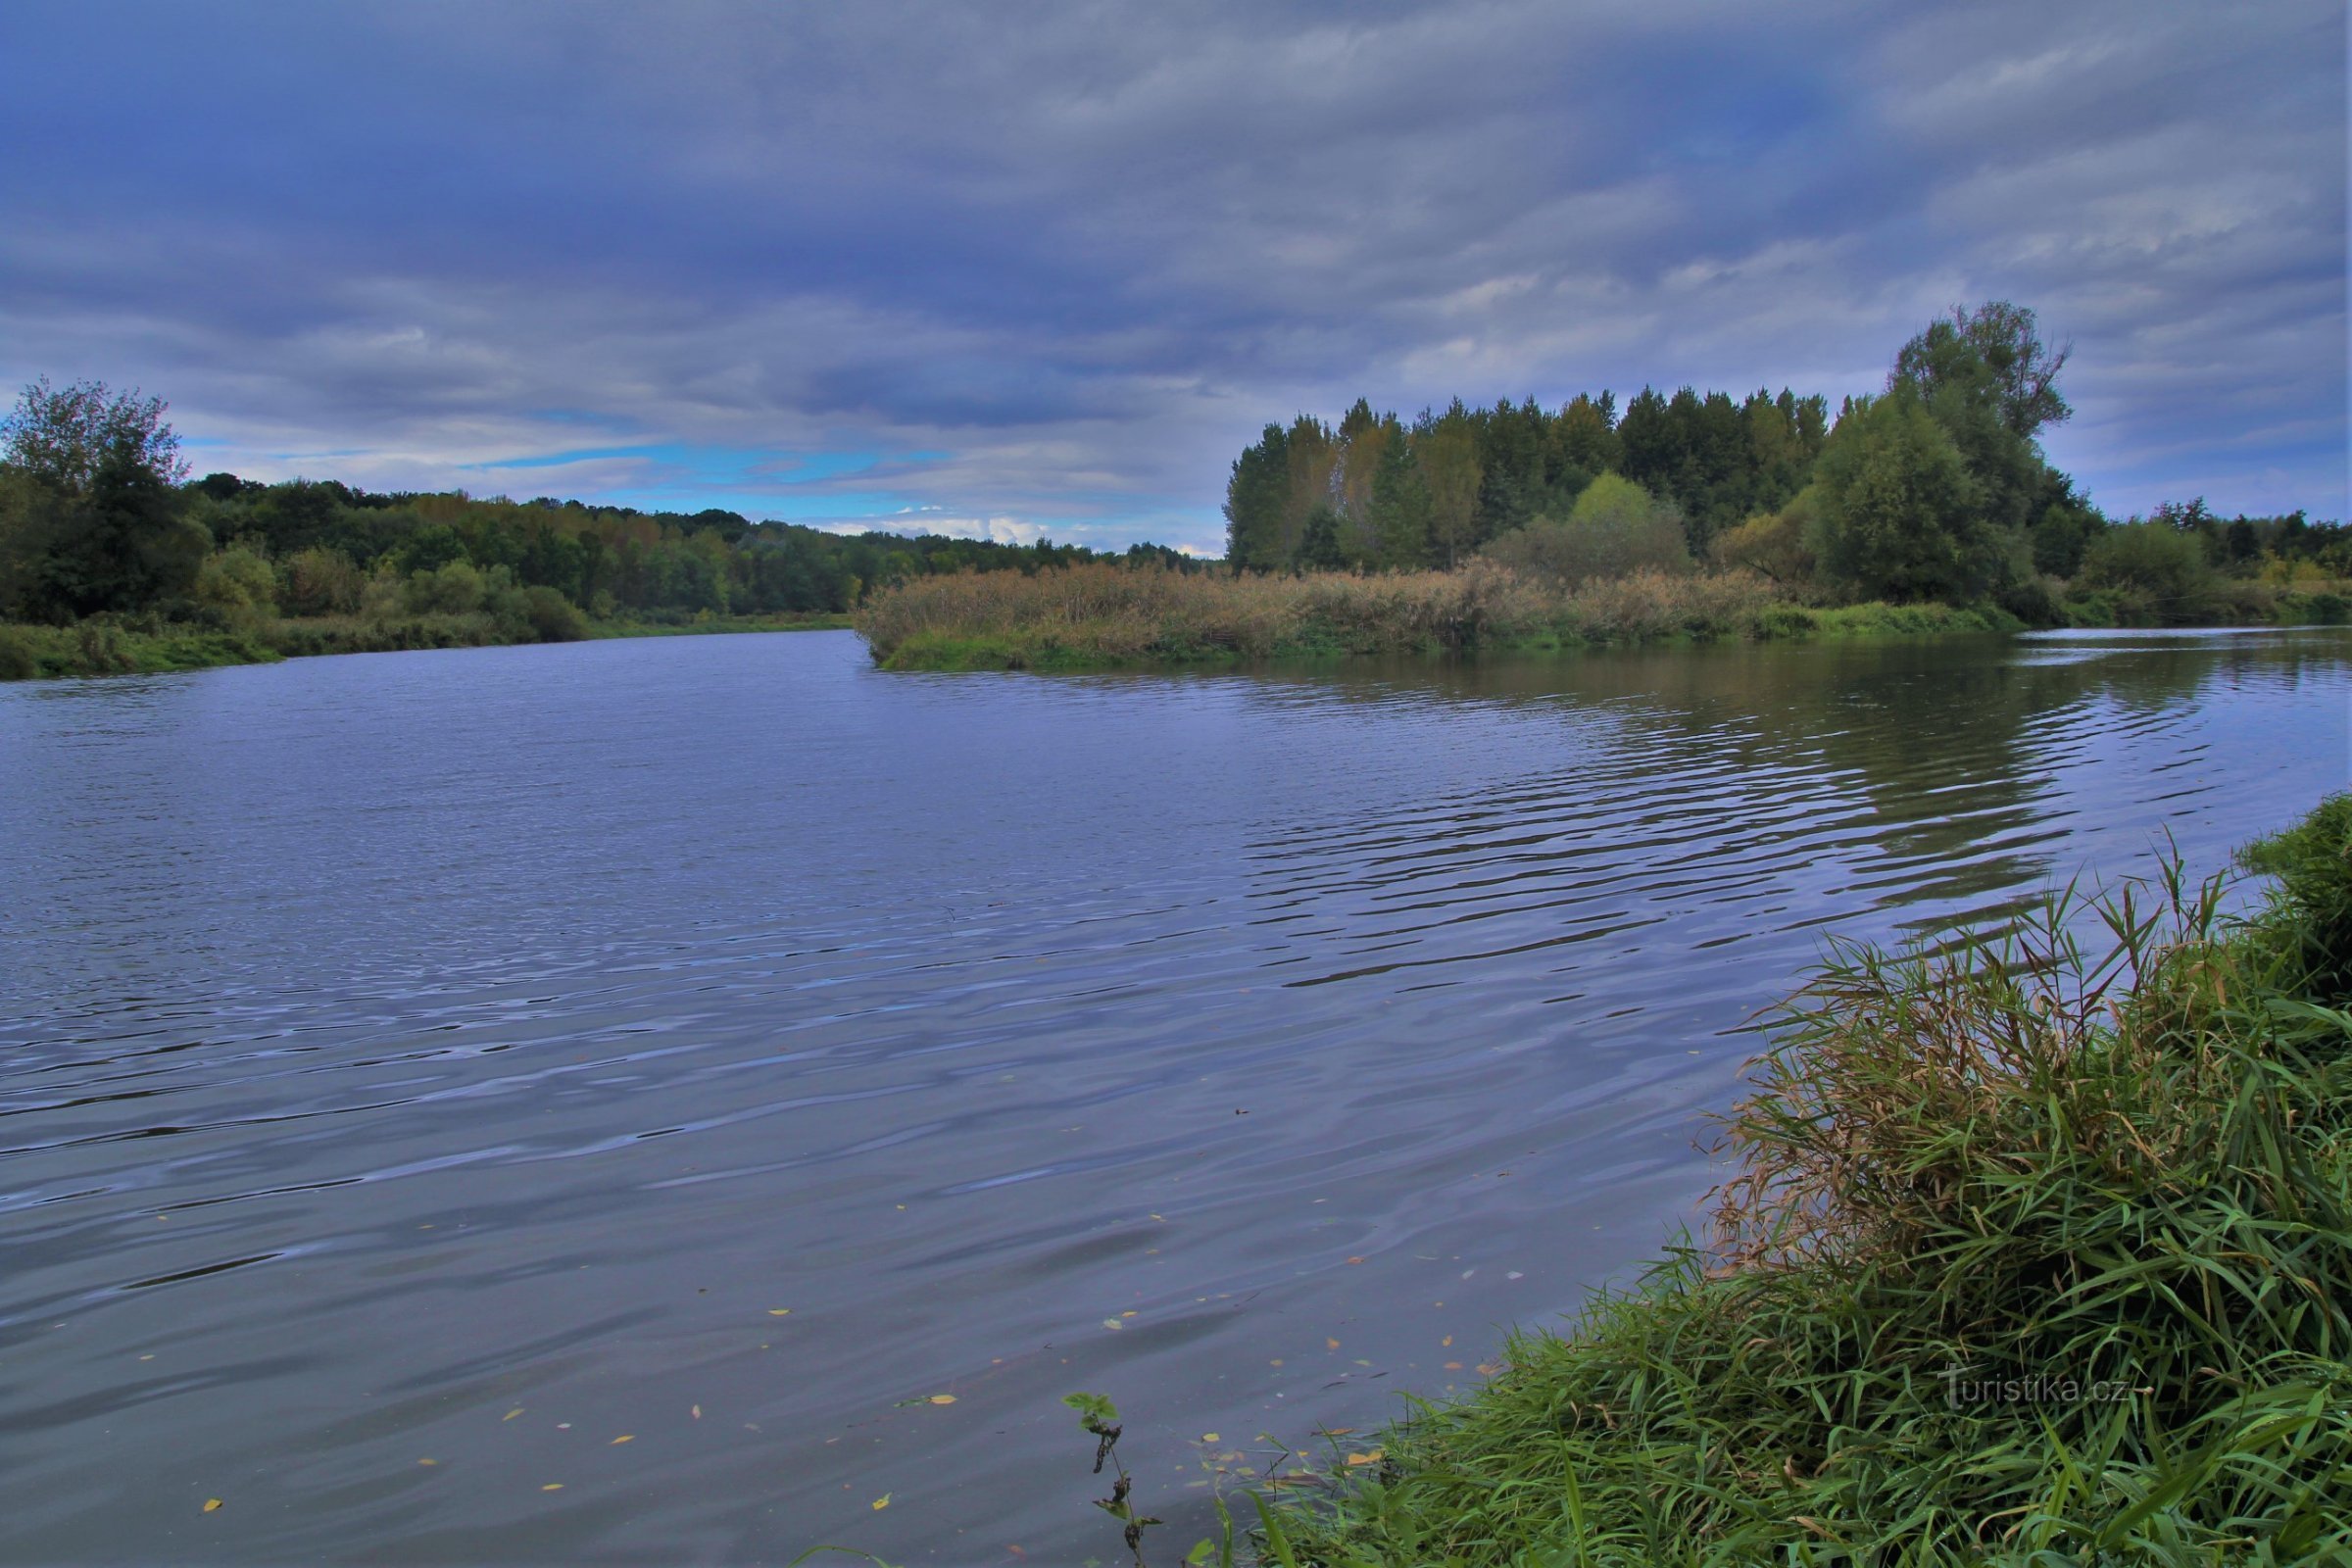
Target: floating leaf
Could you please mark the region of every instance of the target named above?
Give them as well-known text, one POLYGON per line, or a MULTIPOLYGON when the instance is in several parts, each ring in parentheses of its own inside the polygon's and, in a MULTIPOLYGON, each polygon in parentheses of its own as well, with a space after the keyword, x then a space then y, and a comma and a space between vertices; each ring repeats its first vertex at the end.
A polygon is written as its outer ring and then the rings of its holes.
POLYGON ((1355 1265, 1362 1264, 1366 1259, 1361 1256, 1350 1256, 1346 1259, 1347 1264, 1355 1265))
POLYGON ((693 1419, 701 1420, 703 1412, 700 1405, 697 1403, 691 1406, 691 1415, 693 1419))
POLYGON ((1345 1463, 1350 1467, 1356 1467, 1378 1463, 1384 1457, 1384 1449, 1376 1447, 1366 1452, 1346 1454, 1345 1463))
POLYGON ((1200 1441, 1211 1444, 1221 1441, 1218 1433, 1203 1433, 1200 1441))
POLYGON ((429 1467, 436 1466, 438 1461, 430 1457, 423 1457, 416 1462, 421 1466, 429 1467))
POLYGON ((550 1493, 564 1490, 564 1484, 558 1483, 543 1485, 540 1490, 544 1493, 550 1493))
POLYGON ((1110 1330, 1122 1330, 1124 1326, 1123 1322, 1116 1318, 1107 1318, 1102 1321, 1104 1328, 1110 1330))
POLYGON ((792 1309, 788 1308, 776 1308, 768 1309, 768 1315, 779 1316, 789 1315, 792 1309))
POLYGON ((1462 1370, 1464 1363, 1457 1361, 1447 1361, 1443 1364, 1444 1370, 1455 1371, 1462 1370))
POLYGON ((1336 1350, 1341 1348, 1341 1342, 1335 1338, 1327 1338, 1327 1349, 1336 1350))
POLYGON ((624 1434, 614 1438, 609 1446, 617 1446, 633 1442, 633 1434, 624 1434))
POLYGON ((946 1394, 939 1394, 928 1396, 928 1402, 934 1405, 948 1405, 956 1402, 956 1396, 946 1394))
POLYGON ((1450 1334, 1443 1338, 1442 1342, 1442 1348, 1449 1348, 1453 1342, 1453 1338, 1450 1334))
POLYGON ((523 1407, 516 1407, 506 1413, 502 1420, 510 1421, 517 1417, 523 1413, 523 1407))
POLYGON ((218 1510, 223 1506, 222 1500, 217 1497, 206 1499, 202 1506, 202 1512, 209 1513, 218 1510))
POLYGON ((886 1494, 872 1502, 871 1507, 874 1511, 879 1511, 888 1507, 892 1499, 892 1494, 886 1494))

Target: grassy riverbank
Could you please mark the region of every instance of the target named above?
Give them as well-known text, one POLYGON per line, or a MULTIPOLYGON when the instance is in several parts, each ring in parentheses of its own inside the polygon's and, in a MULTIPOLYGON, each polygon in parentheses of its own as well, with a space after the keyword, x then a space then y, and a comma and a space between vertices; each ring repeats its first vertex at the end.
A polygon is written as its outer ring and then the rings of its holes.
POLYGON ((1714 1246, 1676 1251, 1631 1293, 1602 1298, 1566 1336, 1520 1335, 1500 1375, 1460 1405, 1423 1410, 1383 1439, 1384 1469, 1318 1502, 1293 1502, 1268 1559, 1325 1564, 2121 1564, 2352 1560, 2352 797, 2337 797, 2247 858, 2280 880, 2267 908, 2246 922, 2220 913, 2215 889, 2170 885, 2041 917, 2005 942, 1936 956, 1841 951, 1788 1006, 1750 1097, 1724 1123, 1738 1174, 1721 1192, 1714 1246), (2086 952, 2064 933, 2099 930, 2086 952))
POLYGON ((673 621, 597 620, 573 614, 547 625, 479 612, 387 616, 345 615, 241 619, 220 629, 179 624, 150 616, 99 617, 64 626, 0 624, 0 680, 178 671, 318 655, 502 645, 609 638, 846 628, 851 618, 837 613, 683 617, 673 621))
POLYGON ((1147 566, 1085 564, 1027 575, 997 573, 917 579, 873 595, 854 615, 878 663, 890 669, 1066 669, 1457 650, 1543 650, 1659 641, 2017 631, 2025 623, 1997 609, 1919 605, 1807 606, 1777 592, 1763 576, 1743 570, 1674 573, 1646 570, 1563 591, 1483 560, 1456 571, 1278 575, 1185 574, 1147 566))

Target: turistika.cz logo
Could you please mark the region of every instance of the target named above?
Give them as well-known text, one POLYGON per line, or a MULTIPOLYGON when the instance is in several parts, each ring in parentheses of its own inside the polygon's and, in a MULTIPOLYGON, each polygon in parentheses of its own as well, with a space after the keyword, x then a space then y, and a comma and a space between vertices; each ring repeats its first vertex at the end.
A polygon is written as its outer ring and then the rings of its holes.
POLYGON ((2122 1402, 2135 1393, 2152 1392, 2122 1379, 2082 1380, 2068 1375, 2037 1374, 2000 1378, 1973 1376, 1970 1368, 1947 1367, 1936 1374, 1946 1382, 1946 1406, 1955 1409, 1970 1405, 1994 1404, 2071 1404, 2122 1402))

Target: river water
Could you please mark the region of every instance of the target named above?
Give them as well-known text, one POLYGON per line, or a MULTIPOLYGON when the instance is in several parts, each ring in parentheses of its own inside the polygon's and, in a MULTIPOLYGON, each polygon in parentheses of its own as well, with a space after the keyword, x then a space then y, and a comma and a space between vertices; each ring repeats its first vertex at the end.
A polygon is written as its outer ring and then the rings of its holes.
POLYGON ((1061 678, 880 674, 851 633, 712 637, 321 659, 176 676, 0 686, 0 1561, 773 1561, 835 1541, 905 1562, 1054 1563, 1122 1556, 1064 1393, 1091 1389, 1123 1406, 1126 1456, 1171 1561, 1196 1538, 1218 1468, 1263 1462, 1277 1440, 1327 1463, 1414 1395, 1473 1387, 1513 1324, 1556 1323, 1597 1281, 1626 1279, 1688 1217, 1714 1175, 1697 1143, 1758 1042, 1747 1023, 1836 934, 1884 940, 2005 910, 2080 871, 2143 872, 2165 834, 2200 871, 2346 784, 2352 640, 2315 631, 1713 649, 1292 673, 1061 678))

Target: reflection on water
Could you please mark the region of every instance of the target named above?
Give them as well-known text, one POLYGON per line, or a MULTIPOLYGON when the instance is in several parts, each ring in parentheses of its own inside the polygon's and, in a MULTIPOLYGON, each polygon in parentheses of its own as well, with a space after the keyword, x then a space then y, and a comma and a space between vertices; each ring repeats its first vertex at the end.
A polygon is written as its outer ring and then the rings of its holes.
POLYGON ((2128 870, 2167 832, 2201 869, 2345 781, 2348 641, 2321 633, 1712 650, 1283 675, 1054 679, 878 675, 845 633, 331 659, 186 676, 0 687, 0 1208, 11 1242, 0 1289, 0 1555, 10 1559, 753 1560, 838 1539, 904 1559, 1056 1561, 1105 1553, 1064 1391, 1101 1389, 1126 1408, 1139 1488, 1182 1535, 1216 1452, 1391 1413, 1396 1394, 1466 1386, 1509 1323, 1544 1320, 1651 1250, 1709 1181, 1691 1140, 1754 1044, 1746 1023, 1833 932, 1882 937, 2002 912, 2085 865, 2128 870))

